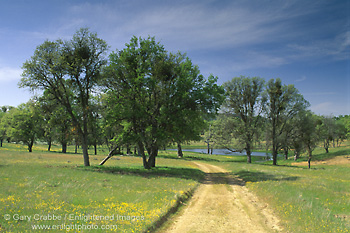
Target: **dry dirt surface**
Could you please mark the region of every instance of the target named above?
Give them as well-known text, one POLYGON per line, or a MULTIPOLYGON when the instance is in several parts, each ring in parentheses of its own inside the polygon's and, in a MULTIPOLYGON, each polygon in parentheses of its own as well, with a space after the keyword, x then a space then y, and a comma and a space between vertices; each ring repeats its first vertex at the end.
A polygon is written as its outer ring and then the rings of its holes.
MULTIPOLYGON (((311 166, 314 165, 341 165, 350 166, 350 155, 345 155, 347 156, 338 156, 331 159, 320 161, 311 161, 311 166)), ((306 162, 300 162, 296 163, 292 163, 293 166, 308 166, 308 163, 306 162)))
POLYGON ((260 232, 278 232, 283 231, 279 225, 279 221, 267 204, 259 201, 257 197, 250 192, 244 185, 244 182, 227 171, 217 166, 196 162, 193 163, 206 173, 206 179, 195 192, 192 198, 187 204, 185 208, 181 211, 178 217, 171 219, 172 223, 167 229, 161 232, 179 233, 190 232, 231 232, 247 233, 260 232))

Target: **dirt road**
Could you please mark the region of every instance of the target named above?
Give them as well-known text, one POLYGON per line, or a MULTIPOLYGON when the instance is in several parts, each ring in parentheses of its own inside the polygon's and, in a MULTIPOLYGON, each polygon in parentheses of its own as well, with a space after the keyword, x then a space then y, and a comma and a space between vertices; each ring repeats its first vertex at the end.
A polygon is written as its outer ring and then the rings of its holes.
POLYGON ((172 220, 174 222, 164 231, 171 233, 180 232, 178 233, 191 232, 240 232, 245 232, 249 233, 256 232, 277 232, 282 230, 279 226, 279 220, 274 216, 272 212, 266 204, 259 201, 256 196, 249 192, 245 186, 243 181, 233 176, 225 170, 217 166, 197 162, 193 162, 206 173, 206 178, 204 182, 196 191, 184 210, 179 214, 180 216, 172 220))

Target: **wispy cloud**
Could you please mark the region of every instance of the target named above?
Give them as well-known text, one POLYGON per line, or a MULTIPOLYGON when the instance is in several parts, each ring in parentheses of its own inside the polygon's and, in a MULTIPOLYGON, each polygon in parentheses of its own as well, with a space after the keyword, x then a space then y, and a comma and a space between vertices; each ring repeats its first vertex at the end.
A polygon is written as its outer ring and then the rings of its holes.
POLYGON ((258 4, 242 2, 220 1, 195 1, 178 2, 170 1, 163 1, 145 4, 141 1, 131 1, 135 4, 131 6, 123 2, 120 4, 107 4, 104 2, 94 2, 73 5, 65 15, 63 21, 72 22, 74 26, 87 24, 107 34, 109 38, 123 39, 127 36, 129 40, 131 35, 141 35, 139 36, 155 35, 158 39, 163 40, 172 45, 176 45, 180 49, 229 49, 244 45, 258 44, 275 41, 287 36, 295 34, 296 31, 288 33, 289 20, 308 13, 312 8, 301 9, 289 4, 271 4, 267 7, 262 6, 260 2, 258 4))
POLYGON ((282 65, 288 63, 288 61, 282 56, 280 56, 272 54, 262 53, 251 51, 252 52, 247 52, 245 55, 241 56, 235 61, 233 63, 231 60, 231 69, 233 72, 237 72, 246 70, 264 68, 274 68, 282 65))
POLYGON ((302 58, 306 59, 313 58, 330 58, 334 60, 344 60, 349 59, 350 55, 350 31, 343 33, 338 35, 334 38, 309 42, 298 44, 291 44, 287 45, 294 51, 294 56, 293 54, 294 59, 298 59, 302 58))
POLYGON ((295 82, 302 82, 306 80, 307 79, 306 76, 303 76, 299 79, 295 80, 295 82))
POLYGON ((335 92, 310 92, 312 93, 307 93, 304 95, 309 96, 324 96, 337 95, 337 93, 335 92))
POLYGON ((22 72, 22 71, 23 70, 9 67, 0 67, 0 82, 5 82, 16 81, 20 80, 22 72))
POLYGON ((350 112, 350 106, 349 104, 345 105, 346 106, 340 104, 329 101, 328 102, 324 102, 317 104, 313 105, 310 107, 311 111, 312 111, 320 115, 330 116, 332 115, 336 115, 334 116, 340 115, 345 112, 350 112))
POLYGON ((34 38, 38 40, 64 38, 71 36, 80 27, 89 27, 95 31, 111 45, 112 49, 121 49, 130 39, 132 35, 145 37, 149 35, 154 36, 164 44, 168 50, 175 51, 180 50, 184 52, 207 50, 221 52, 227 50, 233 50, 231 58, 237 63, 230 69, 241 70, 259 67, 277 67, 303 58, 310 59, 314 57, 331 56, 341 59, 348 56, 350 43, 350 32, 343 33, 332 40, 297 42, 292 42, 303 35, 304 31, 299 29, 300 24, 295 24, 295 20, 317 12, 322 7, 322 3, 302 3, 298 1, 286 1, 273 3, 266 1, 214 1, 210 0, 196 1, 162 1, 148 2, 132 0, 115 2, 111 1, 87 1, 83 3, 74 2, 61 13, 62 17, 57 20, 57 24, 54 29, 41 32, 31 32, 27 34, 27 38, 34 38), (240 57, 238 62, 234 54, 236 49, 240 50, 240 57), (272 51, 284 51, 278 54, 272 51))

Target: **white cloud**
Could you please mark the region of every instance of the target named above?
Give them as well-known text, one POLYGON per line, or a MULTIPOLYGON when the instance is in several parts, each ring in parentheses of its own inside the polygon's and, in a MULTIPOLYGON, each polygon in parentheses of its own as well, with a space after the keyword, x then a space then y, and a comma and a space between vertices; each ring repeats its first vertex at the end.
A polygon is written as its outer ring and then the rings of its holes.
POLYGON ((119 48, 120 42, 127 43, 132 35, 143 36, 156 36, 158 40, 166 42, 177 49, 188 51, 192 49, 226 49, 235 48, 244 45, 258 44, 277 41, 288 36, 297 36, 295 31, 291 32, 287 30, 290 19, 296 18, 309 12, 311 8, 300 9, 290 5, 280 4, 271 4, 267 7, 257 3, 236 2, 190 1, 183 2, 165 1, 145 4, 141 1, 133 1, 129 3, 123 2, 117 4, 98 2, 80 4, 70 7, 61 22, 69 27, 57 30, 73 29, 72 27, 90 26, 93 30, 98 30, 104 38, 110 38, 110 43, 116 43, 119 48))
POLYGON ((330 91, 327 91, 323 92, 310 92, 303 94, 306 96, 330 96, 334 95, 333 96, 337 94, 338 93, 330 91))
POLYGON ((277 36, 279 30, 285 26, 281 24, 273 24, 289 16, 278 16, 270 14, 265 11, 257 11, 246 6, 239 6, 232 4, 227 4, 225 8, 211 7, 201 2, 201 4, 195 3, 183 5, 157 7, 146 11, 142 11, 124 24, 123 30, 128 31, 133 34, 148 35, 155 35, 165 40, 175 44, 181 43, 181 47, 185 49, 228 49, 240 46, 277 40, 281 35, 277 36))
POLYGON ((311 105, 310 109, 315 113, 321 115, 328 116, 335 115, 333 116, 348 114, 346 113, 350 112, 350 107, 348 102, 346 105, 344 105, 340 104, 329 101, 325 102, 323 102, 318 104, 312 105, 311 105))
POLYGON ((294 59, 307 58, 330 58, 334 60, 348 60, 350 56, 350 31, 342 33, 334 37, 334 38, 315 41, 310 42, 302 44, 289 44, 288 47, 295 51, 293 55, 294 59))
POLYGON ((278 67, 287 63, 289 62, 282 56, 280 56, 272 54, 262 53, 251 51, 247 51, 244 55, 237 57, 237 59, 233 61, 232 60, 228 61, 222 61, 222 64, 227 64, 226 70, 227 69, 231 71, 229 72, 239 72, 253 69, 264 68, 273 68, 278 67))
POLYGON ((306 76, 303 75, 300 79, 295 80, 295 82, 301 82, 306 80, 307 79, 306 76))
MULTIPOLYGON (((147 37, 149 34, 165 45, 166 50, 188 52, 206 51, 210 52, 215 51, 214 56, 220 56, 228 51, 232 51, 231 55, 226 57, 220 67, 227 67, 231 71, 240 71, 255 68, 272 68, 293 62, 301 57, 316 56, 321 52, 316 52, 322 45, 314 46, 314 45, 291 43, 304 35, 305 31, 294 24, 294 20, 319 11, 318 3, 301 3, 297 1, 272 2, 222 1, 164 1, 148 2, 127 0, 116 3, 110 2, 87 2, 80 4, 75 4, 69 8, 60 21, 61 26, 54 30, 66 35, 81 27, 88 26, 111 45, 111 49, 122 49, 129 41, 132 35, 147 37)), ((201 58, 213 62, 221 59, 217 57, 207 58, 201 58)), ((201 59, 197 59, 199 63, 205 63, 201 59)))
POLYGON ((0 67, 0 82, 7 82, 19 80, 21 79, 22 70, 20 69, 13 68, 9 67, 0 67))

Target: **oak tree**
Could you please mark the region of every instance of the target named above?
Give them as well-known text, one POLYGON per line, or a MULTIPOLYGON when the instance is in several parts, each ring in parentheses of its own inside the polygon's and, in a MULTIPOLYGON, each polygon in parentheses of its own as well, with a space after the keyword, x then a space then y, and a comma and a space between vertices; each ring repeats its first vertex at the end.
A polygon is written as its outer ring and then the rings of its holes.
POLYGON ((225 110, 231 113, 238 118, 236 126, 236 130, 235 136, 245 145, 244 148, 246 152, 247 156, 247 162, 251 164, 251 151, 255 134, 257 133, 257 130, 262 118, 260 117, 265 103, 265 98, 261 97, 264 90, 264 79, 257 77, 252 78, 248 77, 240 76, 233 79, 223 84, 226 92, 226 100, 224 103, 225 110))
POLYGON ((101 69, 107 62, 105 58, 108 47, 105 41, 97 37, 97 34, 91 32, 85 28, 78 30, 71 40, 65 41, 61 40, 51 41, 46 41, 36 48, 33 56, 23 64, 23 77, 18 85, 21 87, 27 87, 33 90, 45 90, 54 96, 57 101, 68 113, 80 137, 83 149, 84 165, 90 166, 88 151, 88 127, 90 108, 90 98, 100 78, 101 69))
POLYGON ((270 79, 267 84, 266 94, 267 102, 265 110, 266 110, 266 115, 269 120, 269 133, 272 143, 272 147, 273 165, 277 165, 277 158, 278 152, 282 145, 283 141, 281 135, 287 130, 288 121, 294 117, 298 112, 303 111, 309 106, 309 104, 298 91, 293 85, 282 85, 281 79, 270 79))
POLYGON ((158 150, 170 142, 184 140, 182 135, 187 134, 192 137, 194 132, 191 128, 194 121, 203 121, 202 113, 216 112, 220 105, 220 87, 216 85, 217 78, 210 76, 207 80, 201 75, 197 66, 193 65, 190 59, 183 54, 179 53, 175 54, 167 52, 162 45, 150 37, 146 39, 133 37, 124 49, 115 52, 110 55, 110 65, 106 68, 104 83, 109 100, 113 105, 114 118, 118 121, 123 128, 123 133, 119 137, 136 145, 143 159, 143 165, 147 170, 155 166, 158 150), (148 156, 144 153, 146 149, 148 156))

